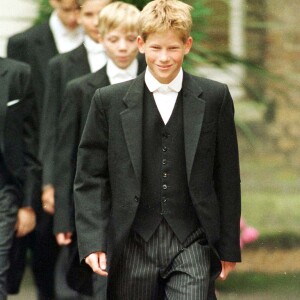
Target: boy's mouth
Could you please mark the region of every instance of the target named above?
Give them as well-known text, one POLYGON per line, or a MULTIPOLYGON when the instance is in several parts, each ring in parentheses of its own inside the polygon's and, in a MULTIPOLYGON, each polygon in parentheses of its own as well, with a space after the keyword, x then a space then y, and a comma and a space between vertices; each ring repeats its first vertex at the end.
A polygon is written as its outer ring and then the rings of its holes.
POLYGON ((162 70, 167 70, 171 68, 171 65, 157 65, 158 68, 162 70))

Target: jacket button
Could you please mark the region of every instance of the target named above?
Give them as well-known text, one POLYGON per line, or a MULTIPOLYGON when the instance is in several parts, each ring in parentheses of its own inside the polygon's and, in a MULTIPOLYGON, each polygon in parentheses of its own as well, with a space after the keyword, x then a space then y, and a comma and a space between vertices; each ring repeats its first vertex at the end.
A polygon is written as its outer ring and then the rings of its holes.
POLYGON ((165 191, 168 187, 166 184, 163 184, 162 187, 165 191))
POLYGON ((136 202, 139 202, 139 197, 138 196, 134 196, 136 197, 134 198, 136 202))

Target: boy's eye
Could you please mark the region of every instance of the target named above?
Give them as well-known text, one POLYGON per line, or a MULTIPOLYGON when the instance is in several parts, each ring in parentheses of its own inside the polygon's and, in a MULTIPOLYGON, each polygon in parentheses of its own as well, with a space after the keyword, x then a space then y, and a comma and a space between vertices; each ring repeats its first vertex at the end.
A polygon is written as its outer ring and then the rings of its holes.
POLYGON ((136 40, 136 36, 129 36, 131 37, 127 37, 127 40, 130 42, 135 42, 136 40))

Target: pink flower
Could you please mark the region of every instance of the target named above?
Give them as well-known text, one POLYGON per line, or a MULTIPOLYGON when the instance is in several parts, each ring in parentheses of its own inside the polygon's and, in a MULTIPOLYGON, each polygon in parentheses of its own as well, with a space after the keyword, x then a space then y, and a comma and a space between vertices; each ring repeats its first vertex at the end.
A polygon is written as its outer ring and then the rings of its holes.
POLYGON ((244 220, 241 217, 240 226, 241 231, 240 236, 240 245, 241 249, 243 248, 245 244, 251 243, 258 239, 259 235, 259 234, 258 230, 253 227, 247 226, 244 220))

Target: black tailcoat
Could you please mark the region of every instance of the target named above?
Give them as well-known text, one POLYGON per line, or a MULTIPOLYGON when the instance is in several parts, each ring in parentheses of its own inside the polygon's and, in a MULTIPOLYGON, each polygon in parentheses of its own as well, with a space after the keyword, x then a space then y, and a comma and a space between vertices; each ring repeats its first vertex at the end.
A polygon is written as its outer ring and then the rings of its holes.
POLYGON ((66 53, 60 54, 50 60, 47 73, 47 80, 43 108, 41 130, 42 134, 41 139, 40 155, 44 166, 43 173, 43 184, 53 184, 54 176, 54 167, 53 160, 54 162, 55 145, 57 141, 58 131, 58 120, 63 101, 63 96, 67 83, 71 80, 91 72, 90 71, 86 49, 83 44, 72 51, 66 53))
POLYGON ((36 209, 40 199, 41 177, 41 165, 37 159, 38 143, 38 128, 36 116, 36 108, 33 91, 31 86, 30 67, 26 64, 9 59, 0 58, 0 150, 5 166, 15 185, 21 206, 32 207, 36 209))
MULTIPOLYGON (((142 162, 142 124, 144 85, 144 74, 140 74, 135 80, 103 88, 97 91, 93 99, 78 151, 76 176, 74 189, 75 207, 75 216, 79 250, 81 260, 92 252, 99 251, 108 252, 108 272, 113 272, 120 253, 131 229, 139 203, 141 191, 142 162)), ((196 213, 212 248, 216 250, 220 259, 226 261, 240 261, 239 226, 241 203, 238 151, 234 117, 233 101, 226 85, 202 78, 196 77, 184 72, 183 87, 183 114, 185 162, 190 196, 196 213)))
POLYGON ((41 118, 42 108, 42 103, 46 81, 46 72, 49 60, 58 53, 55 43, 54 38, 49 25, 49 21, 34 26, 23 32, 17 34, 9 38, 7 49, 7 56, 14 59, 28 63, 31 67, 34 91, 36 96, 38 114, 41 118))

